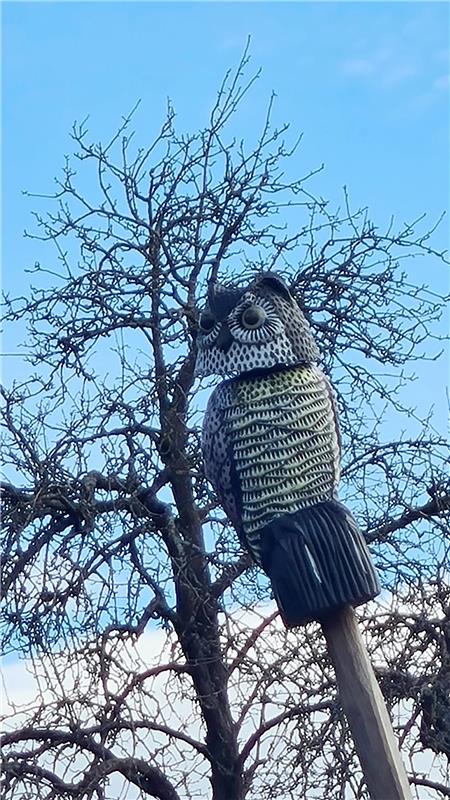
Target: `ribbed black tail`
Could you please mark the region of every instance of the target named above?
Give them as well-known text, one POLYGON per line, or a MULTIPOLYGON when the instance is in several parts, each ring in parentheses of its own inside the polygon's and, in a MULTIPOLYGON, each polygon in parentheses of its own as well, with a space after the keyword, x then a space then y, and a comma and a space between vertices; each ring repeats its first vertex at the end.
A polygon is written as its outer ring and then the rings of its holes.
POLYGON ((311 620, 321 620, 334 610, 348 604, 356 606, 373 598, 380 592, 380 587, 365 540, 350 512, 338 501, 330 500, 276 519, 265 527, 261 533, 262 564, 271 581, 275 597, 285 624, 288 628, 299 625, 311 620))

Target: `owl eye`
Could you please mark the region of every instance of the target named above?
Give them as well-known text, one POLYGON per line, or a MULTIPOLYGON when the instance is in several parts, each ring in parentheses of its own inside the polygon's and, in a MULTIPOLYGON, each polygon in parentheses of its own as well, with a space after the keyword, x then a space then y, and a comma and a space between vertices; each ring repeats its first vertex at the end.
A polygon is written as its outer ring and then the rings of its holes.
POLYGON ((241 322, 243 326, 247 329, 251 330, 256 329, 262 326, 265 321, 267 317, 266 312, 261 308, 257 306, 251 306, 243 311, 241 318, 241 322))
POLYGON ((216 322, 215 318, 211 312, 205 311, 200 315, 199 324, 200 329, 204 332, 207 333, 211 332, 215 326, 216 322))

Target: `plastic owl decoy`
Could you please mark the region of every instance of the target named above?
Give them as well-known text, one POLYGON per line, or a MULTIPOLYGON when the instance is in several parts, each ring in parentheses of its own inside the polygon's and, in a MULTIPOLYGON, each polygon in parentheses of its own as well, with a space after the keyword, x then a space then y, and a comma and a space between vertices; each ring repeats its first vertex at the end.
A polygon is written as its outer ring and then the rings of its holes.
POLYGON ((380 588, 366 543, 348 509, 337 500, 340 466, 340 436, 334 396, 330 383, 318 364, 319 352, 303 313, 284 282, 274 273, 260 274, 246 289, 214 285, 210 288, 207 307, 199 316, 197 343, 196 374, 200 376, 216 374, 228 377, 212 392, 203 423, 202 446, 206 475, 213 486, 228 517, 236 529, 241 541, 268 576, 285 625, 289 628, 313 619, 322 620, 335 610, 347 604, 358 605, 376 596, 380 588))

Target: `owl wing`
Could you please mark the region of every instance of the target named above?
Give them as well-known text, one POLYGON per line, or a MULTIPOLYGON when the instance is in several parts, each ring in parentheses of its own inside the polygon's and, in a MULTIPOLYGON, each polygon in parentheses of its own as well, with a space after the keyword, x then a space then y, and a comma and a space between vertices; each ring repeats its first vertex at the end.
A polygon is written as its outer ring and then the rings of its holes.
POLYGON ((206 476, 212 485, 226 514, 239 534, 241 536, 241 512, 242 506, 240 485, 236 471, 233 456, 232 442, 225 423, 224 406, 222 400, 226 385, 221 385, 213 392, 208 403, 203 423, 202 436, 202 449, 206 476))

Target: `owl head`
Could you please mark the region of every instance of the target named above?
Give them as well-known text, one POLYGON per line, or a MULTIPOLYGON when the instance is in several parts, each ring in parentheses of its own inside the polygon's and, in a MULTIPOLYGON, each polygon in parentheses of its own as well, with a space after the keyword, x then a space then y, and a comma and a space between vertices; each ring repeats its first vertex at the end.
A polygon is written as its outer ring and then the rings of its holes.
POLYGON ((262 273, 247 288, 241 289, 235 286, 212 285, 209 289, 207 307, 199 314, 197 341, 196 375, 201 376, 216 374, 231 376, 245 373, 257 369, 265 369, 315 362, 319 357, 319 352, 313 338, 307 321, 283 280, 273 273, 262 273))

